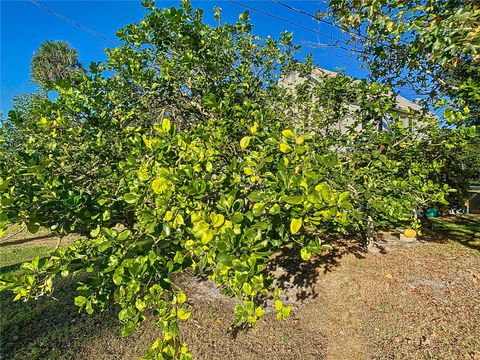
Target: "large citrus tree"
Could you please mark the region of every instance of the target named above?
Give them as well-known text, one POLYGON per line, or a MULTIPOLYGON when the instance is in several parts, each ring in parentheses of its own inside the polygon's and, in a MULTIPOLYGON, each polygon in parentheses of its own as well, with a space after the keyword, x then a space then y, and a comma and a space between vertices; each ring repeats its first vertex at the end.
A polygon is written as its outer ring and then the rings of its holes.
POLYGON ((186 1, 181 8, 158 9, 147 1, 148 15, 137 24, 128 25, 117 33, 125 45, 109 50, 106 64, 95 63, 71 82, 75 85, 57 84, 58 98, 41 107, 35 121, 26 121, 15 111, 1 128, 0 157, 0 228, 23 221, 33 233, 42 225, 61 235, 72 233, 84 235, 71 246, 56 250, 50 257, 23 264, 19 276, 1 276, 0 289, 13 291, 17 301, 53 294, 57 277, 86 272, 86 280, 79 283, 75 304, 90 314, 116 301, 120 306, 118 317, 123 326, 122 335, 129 335, 138 328, 152 308, 162 333, 145 358, 191 358, 178 333, 178 324, 190 316, 187 298, 173 276, 187 268, 207 276, 225 288, 225 293, 241 300, 235 310, 237 327, 253 325, 264 313, 264 298, 273 297, 279 319, 288 316, 292 308, 283 305, 265 267, 283 247, 294 248, 304 261, 331 248, 334 237, 361 233, 366 240, 375 228, 392 229, 400 225, 419 226, 414 210, 433 202, 442 202, 450 190, 438 176, 446 162, 436 148, 462 145, 469 134, 468 130, 439 128, 437 121, 426 113, 411 113, 414 131, 397 122, 387 131, 378 132, 378 120, 387 115, 395 119, 394 102, 387 88, 363 81, 354 82, 346 76, 324 77, 321 84, 306 82, 293 89, 281 85, 278 80, 291 71, 310 73, 312 62, 298 63, 291 35, 285 33, 277 40, 254 37, 246 12, 233 25, 222 22, 219 9, 215 10, 216 27, 203 23, 201 10, 193 10, 186 1), (24 141, 20 146, 12 140, 21 132, 24 141), (337 126, 345 120, 351 125, 346 128, 337 126))

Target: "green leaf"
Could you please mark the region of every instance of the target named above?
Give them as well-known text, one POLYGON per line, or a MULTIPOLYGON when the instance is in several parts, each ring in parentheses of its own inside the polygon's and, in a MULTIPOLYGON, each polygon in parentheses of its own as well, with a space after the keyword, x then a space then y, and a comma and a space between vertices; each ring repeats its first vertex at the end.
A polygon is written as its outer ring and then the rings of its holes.
POLYGON ((174 257, 173 261, 178 264, 183 264, 184 258, 183 254, 181 252, 177 251, 174 257))
POLYGON ((332 199, 332 194, 330 185, 324 182, 319 184, 315 187, 315 189, 321 196, 323 200, 323 201, 328 202, 332 199))
POLYGON ((122 329, 121 334, 122 337, 125 337, 130 335, 134 332, 135 328, 135 323, 131 321, 130 321, 126 323, 122 329))
POLYGON ((252 292, 252 288, 250 284, 246 283, 244 283, 242 287, 243 292, 247 295, 250 295, 252 292))
POLYGON ((244 170, 245 175, 250 176, 254 174, 255 172, 252 168, 248 167, 245 167, 244 170))
POLYGON ((226 254, 219 254, 217 257, 217 266, 220 271, 229 269, 230 268, 233 266, 233 261, 235 258, 234 256, 226 254))
POLYGON ((212 172, 213 170, 213 164, 209 161, 208 161, 205 166, 206 171, 208 172, 212 172))
POLYGON ((240 146, 242 149, 246 149, 249 145, 251 138, 252 137, 247 136, 243 137, 240 141, 240 146))
POLYGON ((180 226, 185 224, 184 220, 181 214, 177 214, 174 219, 172 224, 175 229, 179 228, 180 226))
POLYGON ((182 304, 186 302, 187 298, 184 292, 182 291, 181 291, 177 293, 176 296, 178 304, 182 304))
POLYGON ((282 142, 279 146, 279 150, 283 153, 287 153, 292 151, 293 150, 291 146, 287 144, 282 142))
POLYGON ((210 216, 211 221, 214 228, 216 228, 221 227, 224 223, 225 222, 224 217, 222 214, 211 213, 210 216))
POLYGON ((140 311, 141 311, 145 310, 147 305, 141 298, 137 298, 135 302, 135 307, 140 311))
POLYGON ((74 304, 79 307, 81 307, 86 303, 87 299, 83 296, 76 296, 74 300, 74 304))
POLYGON ((300 255, 303 260, 308 261, 311 257, 312 254, 307 247, 302 247, 300 251, 300 255))
POLYGON ((93 309, 91 300, 87 300, 85 303, 85 310, 87 313, 87 314, 91 315, 94 311, 94 309, 93 309))
POLYGON ((303 224, 302 220, 300 219, 295 219, 295 218, 291 220, 290 226, 290 230, 291 234, 295 235, 299 231, 303 224))
POLYGON ((255 217, 256 215, 257 217, 263 214, 264 209, 265 205, 264 203, 255 203, 253 206, 252 211, 255 217))
POLYGON ((290 204, 297 205, 302 203, 303 201, 303 196, 288 196, 284 198, 287 203, 290 204))
POLYGON ((213 239, 213 235, 214 235, 211 229, 209 224, 203 221, 199 221, 194 224, 192 231, 195 237, 199 238, 203 244, 207 244, 208 243, 213 239))
POLYGON ((177 312, 177 316, 179 320, 185 321, 190 317, 191 313, 192 312, 186 311, 186 310, 182 308, 178 308, 177 312))
POLYGON ((284 306, 281 310, 280 312, 281 316, 281 318, 285 319, 290 315, 292 308, 291 306, 284 306))
POLYGON ((269 209, 269 213, 272 215, 275 215, 280 213, 281 212, 281 208, 280 208, 279 204, 275 204, 269 209))
POLYGON ((170 120, 165 118, 165 119, 162 120, 162 130, 166 133, 168 133, 170 131, 171 127, 171 122, 170 120))
POLYGON ((350 196, 350 194, 347 190, 346 192, 342 192, 339 196, 339 198, 338 202, 341 203, 345 200, 350 196))
POLYGON ((131 231, 127 229, 125 230, 124 230, 118 235, 118 239, 121 241, 123 241, 127 239, 131 236, 131 231))
POLYGON ((242 213, 238 212, 234 214, 232 218, 232 222, 237 223, 241 223, 243 220, 244 219, 244 215, 242 213))
POLYGON ((295 134, 289 129, 287 129, 282 131, 282 135, 288 139, 290 139, 290 140, 295 138, 295 134))
POLYGON ((115 271, 112 278, 114 283, 117 285, 121 285, 123 281, 124 268, 122 267, 120 267, 115 270, 115 271))
POLYGON ((247 196, 248 200, 252 202, 258 202, 263 200, 265 196, 264 194, 263 194, 259 191, 254 191, 247 196))
POLYGON ((129 204, 134 204, 138 202, 138 198, 137 194, 133 193, 128 193, 124 195, 124 200, 129 204))
POLYGON ((161 177, 156 179, 152 182, 151 186, 155 194, 161 194, 167 190, 170 186, 170 182, 166 179, 163 177, 161 177))

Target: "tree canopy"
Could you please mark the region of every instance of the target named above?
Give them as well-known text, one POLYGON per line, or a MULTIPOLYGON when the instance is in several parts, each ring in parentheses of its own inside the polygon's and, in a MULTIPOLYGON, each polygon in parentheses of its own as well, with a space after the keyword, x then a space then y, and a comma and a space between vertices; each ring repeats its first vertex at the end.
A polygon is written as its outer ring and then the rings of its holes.
POLYGON ((34 82, 42 88, 47 88, 57 81, 69 81, 79 72, 83 70, 83 68, 78 58, 78 54, 77 50, 73 48, 65 41, 44 41, 35 52, 31 62, 31 77, 34 82))
POLYGON ((435 101, 446 97, 459 108, 467 106, 470 112, 468 117, 478 122, 479 118, 480 86, 480 6, 477 0, 448 0, 436 1, 432 0, 414 1, 383 0, 379 1, 330 0, 327 16, 332 16, 341 27, 351 35, 351 39, 362 46, 361 57, 366 63, 374 79, 397 87, 410 86, 419 94, 424 94, 435 101))

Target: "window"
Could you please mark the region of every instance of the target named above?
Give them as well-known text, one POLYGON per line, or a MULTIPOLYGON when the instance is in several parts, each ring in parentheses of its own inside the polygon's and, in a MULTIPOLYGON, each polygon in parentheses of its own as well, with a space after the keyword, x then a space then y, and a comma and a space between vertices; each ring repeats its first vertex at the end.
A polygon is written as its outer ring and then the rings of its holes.
POLYGON ((382 118, 381 125, 381 129, 379 130, 390 130, 391 126, 394 124, 395 120, 391 115, 387 113, 382 118))

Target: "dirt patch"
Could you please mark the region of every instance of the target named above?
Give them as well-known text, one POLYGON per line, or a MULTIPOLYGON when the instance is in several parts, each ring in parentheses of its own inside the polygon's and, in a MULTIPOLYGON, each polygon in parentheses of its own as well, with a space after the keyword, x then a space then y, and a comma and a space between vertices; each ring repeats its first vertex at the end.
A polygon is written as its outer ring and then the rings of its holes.
POLYGON ((198 303, 193 306, 192 322, 184 326, 182 330, 186 340, 190 345, 191 351, 195 358, 204 360, 217 359, 243 359, 247 360, 268 359, 288 360, 293 359, 322 359, 325 353, 324 342, 324 336, 320 329, 312 329, 309 325, 309 311, 305 311, 308 306, 299 311, 295 311, 289 319, 280 321, 275 318, 274 314, 270 313, 253 329, 237 332, 232 331, 231 326, 233 322, 233 313, 225 308, 223 304, 217 301, 198 303))
MULTIPOLYGON (((267 313, 262 320, 252 329, 236 331, 232 326, 234 322, 234 308, 238 301, 223 295, 218 287, 211 282, 202 280, 189 276, 183 276, 180 283, 188 295, 191 306, 192 315, 188 321, 182 324, 181 329, 182 340, 187 342, 194 359, 205 360, 235 360, 242 359, 246 360, 269 359, 285 360, 298 359, 323 359, 325 355, 324 336, 319 328, 312 326, 311 312, 310 308, 317 305, 312 301, 304 305, 301 310, 294 309, 290 318, 286 320, 277 320, 274 313, 267 313)), ((96 340, 83 350, 79 359, 134 359, 140 357, 159 335, 158 329, 154 326, 154 319, 149 319, 142 327, 141 332, 127 338, 119 338, 118 332, 104 331, 96 340)))
MULTIPOLYGON (((236 332, 232 331, 234 300, 225 298, 214 284, 193 279, 184 279, 184 286, 191 300, 192 316, 182 327, 182 335, 196 359, 331 359, 341 360, 380 359, 478 359, 480 346, 480 258, 479 253, 448 244, 418 244, 414 247, 400 247, 386 254, 368 254, 363 257, 350 253, 338 258, 334 268, 317 267, 313 283, 311 273, 306 271, 308 281, 301 285, 290 278, 282 284, 291 286, 289 302, 296 303, 291 318, 279 322, 271 312, 252 330, 236 332)), ((119 338, 117 334, 102 334, 81 358, 132 359, 139 355, 158 334, 153 321, 149 321, 140 333, 126 339, 119 338)), ((281 278, 293 273, 284 269, 277 274, 281 278)))
POLYGON ((325 301, 339 310, 333 317, 334 323, 323 322, 320 314, 314 316, 325 326, 324 331, 327 336, 327 357, 333 359, 476 359, 480 354, 480 287, 478 279, 480 260, 478 253, 466 251, 447 245, 435 244, 399 249, 392 253, 385 254, 369 255, 361 262, 354 258, 347 260, 334 272, 325 277, 320 291, 326 295, 325 301), (336 336, 341 328, 347 336, 340 338, 336 336))

